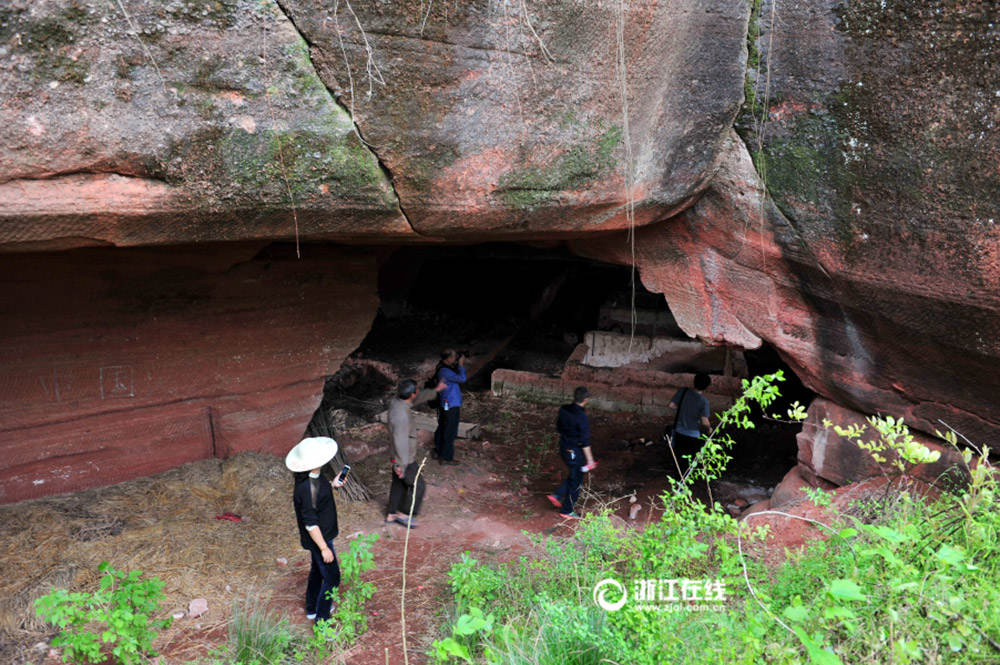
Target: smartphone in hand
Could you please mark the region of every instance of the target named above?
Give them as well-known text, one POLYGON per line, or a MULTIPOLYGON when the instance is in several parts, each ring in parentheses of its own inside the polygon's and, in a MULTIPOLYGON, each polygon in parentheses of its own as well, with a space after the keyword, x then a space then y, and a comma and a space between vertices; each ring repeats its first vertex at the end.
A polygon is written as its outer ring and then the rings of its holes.
POLYGON ((337 477, 337 481, 341 483, 345 482, 351 470, 350 465, 344 465, 337 477))

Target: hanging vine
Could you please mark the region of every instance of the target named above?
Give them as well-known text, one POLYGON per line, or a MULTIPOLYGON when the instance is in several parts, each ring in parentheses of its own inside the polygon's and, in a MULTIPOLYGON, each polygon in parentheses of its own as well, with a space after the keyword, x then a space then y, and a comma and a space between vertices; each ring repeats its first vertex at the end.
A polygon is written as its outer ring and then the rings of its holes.
POLYGON ((623 176, 623 186, 627 231, 627 241, 629 245, 631 274, 630 275, 630 350, 634 340, 637 321, 636 306, 636 253, 634 185, 635 177, 634 158, 630 133, 627 67, 624 32, 625 28, 626 0, 619 0, 617 8, 616 35, 616 75, 621 103, 622 123, 622 133, 624 145, 623 176))

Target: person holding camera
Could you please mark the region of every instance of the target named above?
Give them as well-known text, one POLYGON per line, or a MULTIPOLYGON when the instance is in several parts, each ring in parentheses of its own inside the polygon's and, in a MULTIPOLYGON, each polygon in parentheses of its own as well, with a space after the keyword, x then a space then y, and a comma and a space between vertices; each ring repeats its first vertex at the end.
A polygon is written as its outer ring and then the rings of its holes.
POLYGON ((417 478, 419 466, 415 459, 417 446, 411 423, 411 407, 430 399, 436 394, 433 389, 418 392, 416 383, 409 378, 398 383, 396 394, 389 405, 387 422, 394 453, 392 476, 386 520, 387 523, 395 522, 410 528, 417 527, 411 518, 419 513, 425 490, 425 484, 422 478, 417 478))
POLYGON ((435 452, 440 464, 455 465, 459 464, 454 460, 454 442, 458 433, 462 400, 462 395, 460 385, 466 381, 465 356, 452 349, 445 349, 441 354, 441 358, 436 375, 438 386, 439 401, 438 408, 438 426, 434 434, 435 452))

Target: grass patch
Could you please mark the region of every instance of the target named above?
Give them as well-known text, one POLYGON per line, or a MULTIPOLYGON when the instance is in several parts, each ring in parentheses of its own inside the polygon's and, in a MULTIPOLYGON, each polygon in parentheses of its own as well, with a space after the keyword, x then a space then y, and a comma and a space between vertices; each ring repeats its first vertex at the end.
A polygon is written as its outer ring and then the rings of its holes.
MULTIPOLYGON (((887 489, 872 496, 864 505, 830 504, 828 493, 812 492, 811 501, 827 505, 825 540, 818 540, 774 569, 739 552, 756 549, 767 534, 766 527, 751 528, 734 520, 717 505, 708 507, 693 498, 691 486, 719 476, 727 460, 728 437, 717 428, 692 460, 694 471, 662 496, 666 509, 661 520, 640 531, 617 525, 607 512, 586 516, 570 538, 536 538, 534 552, 511 562, 483 565, 466 553, 448 574, 455 603, 454 615, 429 653, 433 662, 470 662, 500 665, 558 663, 627 663, 634 665, 725 663, 839 664, 846 663, 950 663, 995 662, 1000 656, 1000 603, 1000 560, 997 555, 1000 526, 997 483, 985 449, 963 453, 971 480, 966 488, 931 501, 920 495, 906 472, 920 461, 928 461, 928 451, 909 439, 900 421, 873 418, 871 436, 857 430, 846 435, 886 459, 897 455, 901 463, 889 465, 887 489), (609 603, 625 596, 622 607, 606 611, 596 605, 595 586, 608 578, 622 585, 609 603), (637 592, 653 588, 653 597, 637 597, 637 592)), ((735 427, 753 427, 747 416, 751 404, 767 407, 775 400, 780 374, 746 384, 747 393, 720 419, 735 427)))

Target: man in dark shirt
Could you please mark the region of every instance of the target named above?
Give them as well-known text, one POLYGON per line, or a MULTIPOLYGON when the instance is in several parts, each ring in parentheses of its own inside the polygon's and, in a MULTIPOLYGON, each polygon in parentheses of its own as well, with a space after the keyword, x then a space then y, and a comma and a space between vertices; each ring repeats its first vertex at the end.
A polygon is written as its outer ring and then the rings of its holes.
POLYGON ((307 585, 305 603, 307 618, 319 620, 329 620, 332 602, 329 592, 340 584, 340 570, 333 548, 333 540, 339 533, 336 508, 331 488, 344 485, 338 478, 331 482, 321 476, 321 470, 337 453, 338 445, 333 439, 326 437, 305 438, 289 452, 285 461, 286 465, 295 475, 293 500, 302 547, 310 552, 312 563, 307 585))
POLYGON ((710 375, 703 373, 695 374, 693 383, 694 389, 682 388, 672 398, 668 406, 671 411, 675 411, 676 415, 673 426, 670 433, 669 444, 675 454, 696 452, 700 446, 701 429, 710 430, 711 426, 709 418, 710 409, 708 399, 701 393, 711 385, 710 375))
POLYGON ((569 475, 556 491, 546 497, 559 509, 561 517, 568 518, 580 517, 574 510, 574 505, 579 497, 582 474, 596 466, 589 443, 589 421, 584 408, 589 398, 588 388, 580 386, 574 390, 574 403, 560 407, 556 423, 556 428, 560 436, 560 453, 569 470, 569 475))

